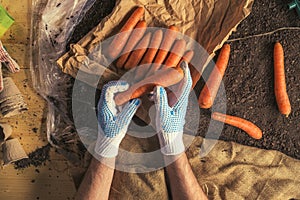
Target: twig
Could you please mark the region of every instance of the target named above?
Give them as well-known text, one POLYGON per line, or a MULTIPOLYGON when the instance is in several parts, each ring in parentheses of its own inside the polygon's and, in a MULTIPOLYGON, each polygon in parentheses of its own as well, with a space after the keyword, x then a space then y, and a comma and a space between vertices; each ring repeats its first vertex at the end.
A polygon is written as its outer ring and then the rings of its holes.
POLYGON ((284 30, 300 30, 300 27, 281 27, 283 28, 279 28, 275 30, 268 32, 254 35, 246 36, 247 37, 236 38, 227 40, 227 42, 232 42, 237 41, 244 40, 252 38, 264 36, 273 34, 273 33, 284 30))

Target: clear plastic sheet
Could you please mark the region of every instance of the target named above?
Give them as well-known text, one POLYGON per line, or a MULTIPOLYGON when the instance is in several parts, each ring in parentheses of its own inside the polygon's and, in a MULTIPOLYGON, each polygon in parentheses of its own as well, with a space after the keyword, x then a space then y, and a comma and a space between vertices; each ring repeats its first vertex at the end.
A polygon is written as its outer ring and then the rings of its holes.
POLYGON ((81 165, 83 159, 84 153, 77 151, 82 146, 74 127, 71 112, 71 97, 71 93, 73 84, 73 80, 70 76, 63 73, 56 65, 56 60, 66 52, 66 46, 76 26, 80 21, 88 10, 95 2, 95 0, 33 0, 32 33, 32 44, 31 55, 32 59, 31 68, 33 83, 34 88, 38 91, 41 96, 46 99, 48 103, 47 126, 47 137, 52 146, 56 147, 60 153, 64 155, 76 165, 81 165))

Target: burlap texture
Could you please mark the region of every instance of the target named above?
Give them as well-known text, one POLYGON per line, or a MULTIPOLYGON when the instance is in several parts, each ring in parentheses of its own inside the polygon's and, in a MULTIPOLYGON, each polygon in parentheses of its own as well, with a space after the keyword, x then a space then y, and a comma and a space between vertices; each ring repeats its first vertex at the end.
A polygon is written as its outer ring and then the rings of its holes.
MULTIPOLYGON (((245 146, 231 142, 218 141, 216 145, 208 155, 202 158, 199 155, 200 151, 200 147, 203 141, 203 137, 196 137, 193 143, 187 151, 187 155, 195 175, 203 189, 210 199, 228 199, 232 200, 245 199, 260 199, 264 200, 291 199, 300 199, 300 177, 299 173, 300 167, 300 161, 287 156, 277 151, 266 150, 245 146)), ((110 199, 169 199, 168 195, 164 170, 159 170, 154 172, 141 174, 127 173, 116 171, 114 178, 110 196, 110 199)), ((140 142, 136 139, 129 137, 129 143, 128 138, 121 144, 130 149, 128 145, 133 144, 134 151, 145 149, 144 142, 140 142)))

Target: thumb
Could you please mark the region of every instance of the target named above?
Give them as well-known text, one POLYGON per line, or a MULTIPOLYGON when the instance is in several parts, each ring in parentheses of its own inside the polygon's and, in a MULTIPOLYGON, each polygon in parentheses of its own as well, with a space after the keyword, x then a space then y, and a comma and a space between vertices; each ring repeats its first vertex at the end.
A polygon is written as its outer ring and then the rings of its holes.
POLYGON ((166 90, 162 87, 161 86, 157 86, 154 90, 154 97, 155 105, 157 109, 160 113, 165 112, 166 112, 168 107, 169 107, 168 103, 168 99, 166 90))
POLYGON ((129 124, 134 115, 141 104, 141 100, 136 98, 131 100, 127 103, 119 114, 118 117, 118 119, 120 123, 120 125, 125 125, 129 124))

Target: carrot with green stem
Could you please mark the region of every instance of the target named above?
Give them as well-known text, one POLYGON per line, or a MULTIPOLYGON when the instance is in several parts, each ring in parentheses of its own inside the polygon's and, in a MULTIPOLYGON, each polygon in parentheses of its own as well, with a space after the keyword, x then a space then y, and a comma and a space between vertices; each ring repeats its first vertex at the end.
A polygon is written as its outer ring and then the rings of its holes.
POLYGON ((285 73, 284 66, 284 51, 282 45, 278 42, 276 42, 274 46, 274 85, 275 95, 278 107, 280 112, 288 117, 291 112, 291 106, 287 92, 286 87, 285 73))
POLYGON ((150 42, 151 37, 151 33, 150 32, 146 34, 138 44, 135 49, 130 55, 124 66, 125 69, 131 69, 135 67, 139 64, 145 53, 150 42))
POLYGON ((230 53, 230 46, 229 44, 225 44, 222 48, 216 63, 215 67, 211 73, 205 85, 200 94, 198 101, 200 107, 206 109, 211 107, 212 106, 223 78, 226 69, 228 64, 230 53))
POLYGON ((255 139, 261 139, 263 134, 261 130, 261 129, 251 122, 247 120, 234 116, 232 116, 216 112, 215 112, 213 113, 212 114, 212 119, 225 123, 243 130, 244 131, 250 136, 255 139))
POLYGON ((115 36, 112 42, 108 48, 108 54, 110 58, 114 59, 120 54, 126 43, 131 33, 131 30, 134 29, 134 28, 144 14, 144 9, 143 7, 139 7, 135 9, 135 10, 121 29, 119 33, 123 33, 115 36))
POLYGON ((151 39, 151 41, 147 50, 142 60, 139 64, 140 65, 136 68, 135 75, 135 80, 138 81, 144 78, 144 77, 148 71, 153 61, 161 43, 163 36, 163 32, 160 28, 159 30, 156 30, 151 39))
POLYGON ((128 41, 121 54, 122 54, 118 59, 116 63, 116 65, 118 68, 122 68, 124 65, 130 54, 130 53, 143 36, 146 30, 147 25, 145 21, 140 21, 135 27, 135 28, 132 32, 132 33, 129 38, 128 41))

